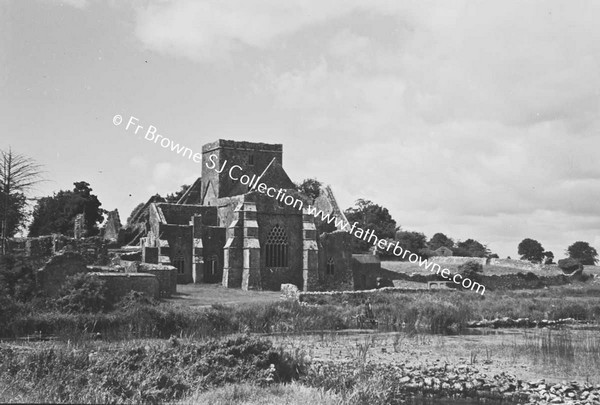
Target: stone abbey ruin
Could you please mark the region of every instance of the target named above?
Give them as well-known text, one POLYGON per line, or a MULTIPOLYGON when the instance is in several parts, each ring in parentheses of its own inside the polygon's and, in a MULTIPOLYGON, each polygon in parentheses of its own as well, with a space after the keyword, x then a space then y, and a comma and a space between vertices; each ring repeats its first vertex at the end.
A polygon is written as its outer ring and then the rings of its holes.
MULTIPOLYGON (((126 226, 122 226, 118 211, 109 212, 101 237, 85 237, 82 213, 75 218, 73 239, 62 235, 10 240, 9 247, 20 265, 29 265, 37 269, 36 280, 42 291, 51 296, 56 294, 68 276, 81 272, 92 273, 104 280, 114 302, 130 291, 139 291, 156 298, 172 296, 178 284, 198 283, 220 284, 227 288, 280 291, 292 288, 305 293, 314 292, 363 290, 409 284, 408 290, 445 287, 436 274, 407 274, 382 268, 379 258, 372 254, 352 254, 351 245, 353 235, 323 222, 307 212, 309 204, 326 214, 346 220, 329 186, 321 187, 318 197, 301 193, 283 169, 283 147, 279 144, 270 144, 219 140, 203 146, 201 176, 174 202, 168 202, 156 194, 131 215, 126 226), (251 188, 259 181, 305 203, 300 209, 251 188), (226 165, 240 167, 244 174, 259 180, 245 184, 232 178, 226 170, 219 170, 226 165), (210 159, 213 169, 205 164, 210 159)), ((441 253, 431 261, 457 265, 470 261, 522 269, 518 274, 480 275, 478 280, 488 288, 536 288, 570 282, 570 277, 563 275, 540 277, 530 272, 536 266, 522 261, 451 256, 441 253)))
POLYGON ((203 163, 201 175, 175 203, 169 203, 158 196, 153 196, 131 216, 127 226, 123 227, 117 210, 109 213, 101 237, 87 237, 82 231, 83 218, 80 214, 75 221, 73 239, 62 235, 14 239, 9 244, 12 253, 37 267, 37 281, 48 295, 54 295, 67 276, 80 272, 91 272, 104 280, 116 300, 131 290, 144 292, 156 298, 169 296, 176 291, 176 284, 210 283, 246 290, 280 290, 282 284, 292 284, 302 291, 352 290, 376 287, 378 260, 372 255, 353 255, 350 246, 352 235, 323 223, 307 213, 306 206, 310 204, 327 214, 345 219, 329 186, 321 188, 319 196, 315 199, 301 193, 283 169, 283 147, 279 144, 257 143, 219 140, 202 146, 203 163), (307 203, 302 210, 289 206, 232 179, 227 172, 210 169, 204 163, 209 155, 220 167, 227 162, 243 167, 244 173, 307 203))

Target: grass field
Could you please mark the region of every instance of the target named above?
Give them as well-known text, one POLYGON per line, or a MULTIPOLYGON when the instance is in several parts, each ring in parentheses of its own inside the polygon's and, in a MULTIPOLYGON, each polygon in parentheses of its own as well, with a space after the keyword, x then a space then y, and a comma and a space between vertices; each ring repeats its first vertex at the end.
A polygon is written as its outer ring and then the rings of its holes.
POLYGON ((181 284, 177 286, 177 293, 171 298, 165 300, 166 302, 183 305, 187 307, 209 307, 217 303, 223 305, 239 304, 262 303, 274 302, 280 300, 280 293, 271 291, 244 291, 240 289, 226 288, 217 284, 181 284))

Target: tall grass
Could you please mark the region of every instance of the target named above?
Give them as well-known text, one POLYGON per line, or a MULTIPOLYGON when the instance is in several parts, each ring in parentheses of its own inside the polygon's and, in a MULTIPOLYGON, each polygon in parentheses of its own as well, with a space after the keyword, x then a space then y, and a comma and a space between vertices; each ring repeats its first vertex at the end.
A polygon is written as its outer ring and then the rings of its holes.
POLYGON ((584 377, 594 375, 600 367, 600 336, 597 331, 582 330, 578 331, 545 329, 525 332, 522 338, 515 338, 512 343, 504 347, 515 361, 526 360, 534 365, 558 375, 567 376, 580 376, 584 377))
POLYGON ((0 387, 11 387, 10 391, 0 391, 0 401, 19 399, 26 402, 77 403, 161 403, 180 399, 197 389, 203 391, 228 384, 245 382, 257 385, 286 382, 298 379, 305 369, 303 357, 290 354, 275 348, 267 341, 239 335, 219 340, 212 340, 200 343, 183 342, 176 340, 157 342, 129 342, 118 347, 109 347, 104 344, 79 346, 61 344, 26 350, 7 348, 0 350, 0 387))

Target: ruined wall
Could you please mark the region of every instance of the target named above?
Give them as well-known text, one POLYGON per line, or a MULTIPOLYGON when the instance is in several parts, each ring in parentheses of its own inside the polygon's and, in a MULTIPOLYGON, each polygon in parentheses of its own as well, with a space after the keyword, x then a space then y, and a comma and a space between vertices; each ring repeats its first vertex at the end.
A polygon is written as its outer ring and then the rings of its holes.
POLYGON ((167 265, 154 264, 137 261, 130 261, 122 260, 119 266, 123 271, 125 273, 138 273, 151 274, 157 277, 159 284, 159 294, 161 298, 166 297, 170 297, 171 295, 176 293, 178 273, 175 267, 167 265))
POLYGON ((217 225, 217 211, 216 207, 205 207, 197 205, 169 204, 167 203, 161 203, 156 205, 162 212, 167 223, 181 225, 189 225, 191 218, 195 215, 201 215, 203 225, 209 225, 213 226, 217 225))
POLYGON ((172 266, 168 266, 145 263, 140 263, 137 272, 140 273, 152 274, 157 278, 159 285, 159 295, 161 298, 168 297, 176 293, 178 275, 177 274, 177 269, 172 266))
POLYGON ((224 258, 224 248, 226 241, 226 228, 222 227, 209 227, 202 227, 203 259, 204 264, 203 273, 203 282, 210 283, 222 283, 224 258), (212 268, 213 259, 217 259, 214 262, 214 273, 212 268))
POLYGON ((193 257, 193 227, 188 225, 180 225, 160 224, 160 231, 161 239, 168 241, 169 247, 161 248, 161 255, 167 255, 170 259, 171 265, 176 265, 176 261, 179 259, 183 260, 183 272, 178 272, 178 283, 182 284, 193 283, 192 271, 193 265, 192 261, 193 257))
POLYGON ((67 252, 52 257, 47 262, 42 269, 38 270, 36 274, 38 287, 47 297, 56 297, 58 294, 67 277, 80 273, 87 273, 87 269, 85 260, 81 255, 76 253, 67 252))
POLYGON ((106 224, 103 231, 103 239, 114 242, 118 242, 122 226, 117 208, 113 211, 109 211, 107 217, 106 224))
POLYGON ((290 283, 296 285, 299 289, 303 289, 303 232, 302 211, 278 202, 274 199, 265 195, 255 195, 257 209, 258 237, 260 244, 260 284, 263 290, 279 291, 281 284, 290 283), (288 239, 288 267, 267 267, 266 262, 265 246, 269 233, 276 224, 284 229, 288 239))
POLYGON ((441 264, 449 264, 460 265, 470 261, 473 261, 479 263, 484 266, 488 260, 486 258, 472 257, 448 256, 434 256, 429 259, 430 262, 441 264))
POLYGON ((366 254, 354 254, 352 257, 352 266, 354 285, 354 290, 362 290, 373 289, 377 287, 377 278, 380 274, 381 268, 381 264, 377 256, 366 254))
POLYGON ((325 290, 352 290, 354 287, 354 282, 352 266, 352 260, 351 245, 353 236, 345 231, 337 231, 332 233, 324 233, 319 238, 319 245, 318 258, 319 262, 318 271, 318 279, 316 289, 320 291, 325 290), (333 260, 333 274, 328 274, 328 261, 333 260))
POLYGON ((143 293, 147 296, 154 299, 158 299, 160 295, 159 292, 159 282, 156 276, 151 274, 135 273, 119 273, 95 272, 90 274, 94 275, 105 282, 106 290, 106 297, 111 303, 115 303, 131 291, 135 291, 143 293))
POLYGON ((46 262, 50 258, 61 251, 77 253, 81 254, 88 265, 104 265, 109 264, 108 243, 100 237, 95 237, 76 239, 57 234, 33 238, 27 238, 11 239, 9 242, 9 252, 17 256, 25 259, 28 263, 34 267, 42 267, 46 262))

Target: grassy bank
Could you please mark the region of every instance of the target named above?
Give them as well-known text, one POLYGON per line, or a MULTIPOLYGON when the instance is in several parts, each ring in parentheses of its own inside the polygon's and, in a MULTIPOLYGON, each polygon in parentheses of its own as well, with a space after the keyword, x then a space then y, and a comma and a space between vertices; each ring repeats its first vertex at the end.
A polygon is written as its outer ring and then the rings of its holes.
MULTIPOLYGON (((192 308, 171 303, 156 304, 139 302, 108 312, 90 313, 67 313, 56 310, 45 310, 29 304, 19 304, 16 310, 0 320, 0 337, 11 338, 39 333, 56 336, 61 340, 77 341, 99 333, 102 340, 114 340, 144 338, 168 338, 172 336, 204 338, 243 332, 266 333, 300 333, 304 331, 349 329, 358 327, 357 317, 363 313, 365 296, 356 295, 316 296, 307 305, 294 302, 273 302, 226 306, 214 305, 209 308, 192 308)), ((406 294, 383 292, 369 295, 373 310, 380 326, 398 326, 407 331, 414 330, 423 333, 456 333, 464 330, 469 321, 502 317, 520 318, 527 317, 533 320, 571 318, 596 322, 600 321, 600 286, 581 285, 531 291, 489 293, 484 296, 467 292, 429 292, 406 294)))

